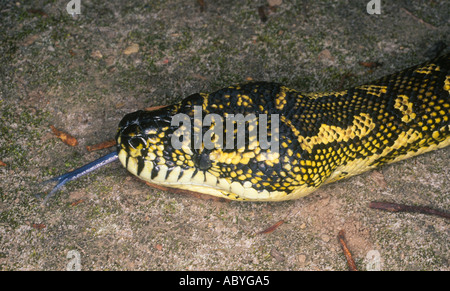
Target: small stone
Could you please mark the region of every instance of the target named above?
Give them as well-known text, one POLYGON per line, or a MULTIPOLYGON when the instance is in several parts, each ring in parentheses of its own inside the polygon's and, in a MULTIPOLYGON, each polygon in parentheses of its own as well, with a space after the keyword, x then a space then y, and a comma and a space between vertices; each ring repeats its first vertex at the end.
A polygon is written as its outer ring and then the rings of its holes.
POLYGON ((282 0, 269 0, 267 1, 269 5, 269 6, 273 7, 276 6, 280 6, 282 4, 282 0))
POLYGON ((333 57, 331 53, 328 49, 323 49, 318 55, 318 59, 321 61, 325 61, 334 62, 335 58, 333 57))
POLYGON ((25 38, 22 43, 23 46, 29 46, 35 42, 39 37, 39 35, 37 34, 33 34, 35 35, 30 35, 25 38))
POLYGON ((330 241, 330 237, 328 235, 324 234, 321 235, 321 240, 325 242, 329 242, 330 241))
POLYGON ((272 248, 270 254, 276 261, 281 262, 285 260, 285 259, 284 255, 275 248, 272 248))
POLYGON ((128 55, 136 53, 139 51, 139 44, 134 43, 132 44, 125 49, 123 53, 126 55, 128 55))
POLYGON ((91 55, 92 58, 99 59, 103 58, 103 56, 99 50, 96 50, 92 52, 91 55))
POLYGON ((297 260, 298 258, 298 262, 300 265, 304 265, 306 261, 306 255, 302 254, 300 254, 299 256, 298 254, 297 260))

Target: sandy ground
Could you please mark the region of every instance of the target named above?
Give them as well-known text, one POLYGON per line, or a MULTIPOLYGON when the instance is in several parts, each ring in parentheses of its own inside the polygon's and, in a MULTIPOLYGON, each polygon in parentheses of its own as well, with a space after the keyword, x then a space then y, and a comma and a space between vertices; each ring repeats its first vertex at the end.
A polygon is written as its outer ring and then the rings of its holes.
POLYGON ((204 1, 204 7, 197 1, 103 1, 81 0, 81 14, 73 16, 66 12, 67 1, 19 1, 0 5, 0 119, 0 160, 7 166, 0 166, 0 270, 65 270, 79 255, 81 270, 347 270, 347 264, 337 239, 338 232, 343 229, 359 270, 373 269, 375 260, 370 254, 378 254, 381 270, 449 270, 449 222, 442 218, 420 214, 380 212, 367 207, 370 201, 379 200, 449 209, 449 172, 450 148, 427 154, 324 187, 304 199, 279 203, 252 203, 209 201, 152 189, 133 177, 117 163, 70 184, 43 208, 34 194, 45 189, 37 183, 87 163, 111 151, 88 152, 85 147, 114 137, 118 123, 124 114, 146 107, 169 104, 198 91, 209 92, 228 85, 252 79, 280 82, 303 91, 333 90, 360 84, 428 59, 427 51, 438 41, 450 42, 448 1, 381 1, 381 15, 369 15, 366 10, 367 1, 284 1, 275 9, 264 9, 267 19, 264 23, 257 7, 266 5, 266 1, 204 1), (78 138, 79 144, 73 148, 64 144, 51 133, 50 124, 78 138), (270 234, 255 234, 281 220, 286 221, 270 234), (361 66, 359 62, 378 62, 383 65, 373 69, 361 66))

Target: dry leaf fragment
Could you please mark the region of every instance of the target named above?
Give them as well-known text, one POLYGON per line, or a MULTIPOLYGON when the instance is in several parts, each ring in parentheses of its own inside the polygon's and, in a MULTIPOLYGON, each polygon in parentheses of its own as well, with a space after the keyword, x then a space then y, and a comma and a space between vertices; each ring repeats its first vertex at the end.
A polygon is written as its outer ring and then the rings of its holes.
POLYGON ((125 106, 125 103, 124 102, 120 102, 116 104, 115 107, 117 109, 119 109, 125 106))
POLYGON ((355 263, 346 243, 345 234, 344 230, 340 230, 338 234, 338 240, 341 245, 341 247, 345 256, 347 260, 347 264, 350 271, 357 271, 357 268, 355 263))
POLYGON ((33 228, 38 229, 43 229, 47 226, 44 224, 39 224, 33 223, 32 226, 33 228))
POLYGON ((7 166, 7 164, 1 161, 0 162, 0 166, 5 167, 3 166, 7 166))
POLYGON ((73 207, 85 201, 83 200, 85 199, 81 199, 77 200, 71 203, 72 208, 73 207))
POLYGON ((376 62, 359 62, 360 65, 368 68, 374 68, 382 66, 382 63, 376 62))
POLYGON ((421 206, 407 205, 394 203, 374 201, 369 204, 369 208, 383 210, 391 212, 402 212, 419 213, 438 216, 443 217, 449 219, 450 217, 450 213, 448 212, 432 208, 425 206, 421 206))
POLYGON ((45 18, 48 17, 48 14, 43 11, 44 10, 38 9, 27 9, 27 12, 31 14, 36 14, 41 16, 45 18))
POLYGON ((281 225, 286 221, 283 220, 281 220, 277 222, 273 225, 257 233, 258 235, 261 234, 268 234, 273 232, 274 231, 281 225))
POLYGON ((50 125, 50 127, 55 135, 59 138, 66 144, 70 146, 74 146, 78 145, 78 143, 77 139, 69 134, 64 132, 57 129, 52 125, 50 125))
POLYGON ((90 152, 107 148, 112 147, 116 145, 116 141, 114 140, 107 140, 109 141, 100 142, 102 143, 95 144, 91 146, 86 146, 86 149, 90 152))

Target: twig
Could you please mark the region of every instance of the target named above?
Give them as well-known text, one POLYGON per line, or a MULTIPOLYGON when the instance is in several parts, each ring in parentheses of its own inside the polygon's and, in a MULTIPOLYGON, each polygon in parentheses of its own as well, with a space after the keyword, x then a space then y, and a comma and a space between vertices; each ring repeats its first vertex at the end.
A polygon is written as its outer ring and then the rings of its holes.
POLYGON ((85 201, 83 200, 85 199, 81 199, 77 200, 71 203, 72 208, 73 207, 85 201))
POLYGON ((285 222, 284 220, 280 220, 273 225, 255 234, 258 234, 256 235, 263 234, 268 234, 273 232, 274 231, 281 225, 285 222))
POLYGON ((90 146, 86 146, 86 148, 89 152, 94 151, 95 151, 111 147, 116 145, 116 141, 114 140, 109 140, 107 141, 106 141, 96 144, 90 146))
POLYGON ((440 210, 439 210, 424 206, 417 206, 407 205, 394 203, 374 201, 369 204, 369 208, 383 210, 391 212, 406 212, 419 213, 439 216, 442 217, 449 219, 450 217, 450 213, 440 210))
POLYGON ((78 142, 76 138, 67 133, 60 130, 59 130, 52 125, 50 125, 50 127, 54 134, 56 136, 60 139, 66 144, 70 146, 74 146, 78 145, 78 142))
POLYGON ((406 9, 402 7, 401 8, 405 13, 409 15, 413 18, 415 19, 429 28, 434 29, 436 29, 436 27, 426 22, 422 19, 416 16, 406 9))
POLYGON ((341 247, 347 260, 347 264, 350 271, 358 271, 355 263, 352 257, 351 253, 348 248, 346 242, 345 238, 345 234, 344 230, 340 230, 338 234, 338 240, 341 245, 341 247))
POLYGON ((42 229, 46 228, 46 225, 45 224, 41 224, 33 223, 31 226, 34 228, 39 230, 42 229))

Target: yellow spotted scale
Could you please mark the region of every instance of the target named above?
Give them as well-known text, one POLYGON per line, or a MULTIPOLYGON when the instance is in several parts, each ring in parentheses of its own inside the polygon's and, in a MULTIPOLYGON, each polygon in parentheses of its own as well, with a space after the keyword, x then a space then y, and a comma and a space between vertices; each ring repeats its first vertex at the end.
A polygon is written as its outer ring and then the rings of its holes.
MULTIPOLYGON (((256 201, 279 201, 299 198, 311 193, 322 185, 362 173, 380 166, 450 145, 450 53, 425 63, 382 78, 371 83, 336 92, 314 93, 304 93, 275 83, 263 82, 253 82, 227 87, 212 93, 199 93, 191 95, 180 102, 154 111, 139 111, 128 114, 121 120, 116 137, 118 151, 107 156, 107 162, 118 158, 126 169, 143 180, 166 187, 186 190, 235 200, 256 201), (192 119, 191 133, 193 137, 195 108, 200 108, 203 118, 208 114, 217 114, 224 120, 229 116, 239 114, 244 116, 255 115, 257 124, 261 122, 260 116, 278 115, 278 152, 261 147, 258 140, 245 133, 245 146, 230 148, 220 147, 208 148, 203 145, 196 147, 192 143, 186 143, 180 148, 173 147, 172 137, 179 128, 171 123, 173 116, 182 113, 192 119)), ((223 127, 223 135, 237 140, 238 131, 234 128, 223 127)), ((200 127, 200 135, 218 125, 214 122, 207 126, 200 127)), ((68 178, 64 175, 51 180, 72 180, 73 174, 68 178)), ((251 128, 250 122, 245 122, 246 133, 251 128)), ((274 125, 269 117, 267 127, 274 125)), ((272 138, 272 132, 267 129, 268 138, 272 138)))

